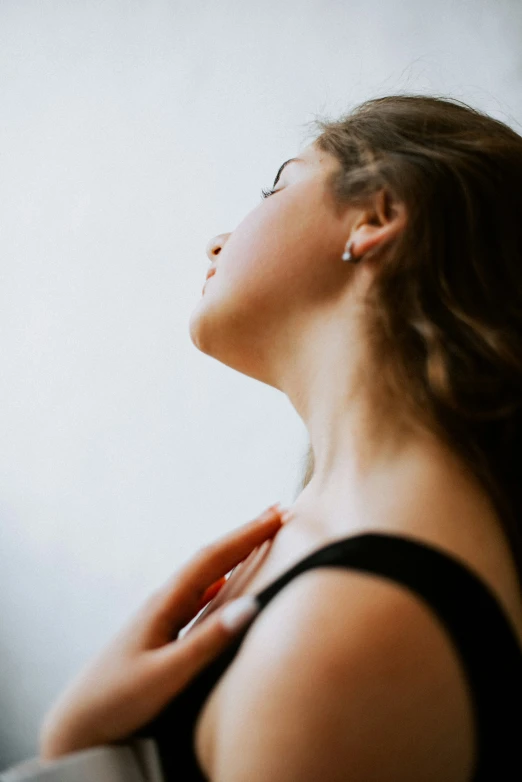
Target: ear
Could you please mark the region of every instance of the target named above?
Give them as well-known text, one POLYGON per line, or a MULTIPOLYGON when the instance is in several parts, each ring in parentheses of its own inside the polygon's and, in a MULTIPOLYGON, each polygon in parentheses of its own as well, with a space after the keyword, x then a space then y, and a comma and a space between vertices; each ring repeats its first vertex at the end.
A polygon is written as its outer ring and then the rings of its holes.
POLYGON ((371 206, 361 211, 360 215, 352 226, 350 236, 348 241, 352 242, 352 254, 357 258, 364 256, 379 245, 384 245, 396 238, 403 230, 406 224, 406 210, 404 204, 397 201, 393 201, 390 195, 385 189, 381 189, 373 197, 371 206))

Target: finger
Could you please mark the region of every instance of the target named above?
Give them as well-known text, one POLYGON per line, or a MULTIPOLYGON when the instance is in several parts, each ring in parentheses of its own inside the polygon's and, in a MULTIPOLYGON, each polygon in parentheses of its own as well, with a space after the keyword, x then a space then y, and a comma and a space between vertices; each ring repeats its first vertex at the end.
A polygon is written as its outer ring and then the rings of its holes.
POLYGON ((227 581, 226 577, 224 575, 216 581, 207 588, 204 593, 197 608, 196 613, 197 613, 209 602, 216 596, 227 581))
POLYGON ((201 594, 210 583, 224 575, 240 563, 256 548, 269 538, 274 536, 282 525, 280 508, 272 507, 255 519, 244 524, 200 549, 179 571, 180 579, 175 579, 183 589, 192 592, 197 591, 201 594))
MULTIPOLYGON (((223 586, 227 583, 227 579, 223 576, 207 588, 204 593, 198 604, 193 607, 191 611, 184 614, 182 611, 182 607, 180 607, 180 613, 178 619, 178 629, 191 621, 204 607, 208 605, 213 598, 217 595, 223 586)), ((163 643, 166 642, 164 638, 163 643)))
POLYGON ((157 615, 159 619, 169 618, 175 626, 181 627, 195 615, 195 609, 208 586, 227 573, 244 559, 251 551, 276 533, 282 525, 280 509, 273 506, 257 518, 233 530, 209 545, 205 546, 171 578, 158 594, 157 615))
POLYGON ((197 673, 208 664, 236 638, 239 632, 247 627, 256 616, 260 608, 259 602, 251 595, 245 596, 229 601, 199 625, 193 627, 183 638, 154 651, 154 681, 164 693, 168 691, 169 697, 173 697, 191 681, 197 673))

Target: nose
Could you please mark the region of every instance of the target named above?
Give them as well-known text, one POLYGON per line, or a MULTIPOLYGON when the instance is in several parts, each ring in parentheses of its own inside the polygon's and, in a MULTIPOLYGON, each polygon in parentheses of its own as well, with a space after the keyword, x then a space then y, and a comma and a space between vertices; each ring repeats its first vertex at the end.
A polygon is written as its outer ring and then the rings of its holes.
POLYGON ((206 253, 209 260, 213 262, 216 256, 220 253, 230 234, 226 233, 227 234, 221 234, 211 239, 206 248, 206 253))

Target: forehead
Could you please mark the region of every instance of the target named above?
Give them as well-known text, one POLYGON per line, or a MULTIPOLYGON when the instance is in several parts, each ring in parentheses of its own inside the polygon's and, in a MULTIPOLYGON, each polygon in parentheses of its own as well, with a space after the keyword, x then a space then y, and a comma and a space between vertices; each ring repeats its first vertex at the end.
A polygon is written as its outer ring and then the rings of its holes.
POLYGON ((313 142, 300 150, 296 156, 285 161, 280 167, 274 180, 274 187, 279 181, 284 172, 288 166, 292 166, 292 172, 294 172, 294 166, 300 176, 316 178, 317 177, 323 178, 338 170, 339 164, 336 158, 332 155, 314 146, 313 142))
POLYGON ((320 149, 312 143, 306 146, 298 153, 298 157, 302 159, 308 166, 319 167, 325 169, 331 169, 337 166, 338 162, 334 156, 327 152, 320 149))

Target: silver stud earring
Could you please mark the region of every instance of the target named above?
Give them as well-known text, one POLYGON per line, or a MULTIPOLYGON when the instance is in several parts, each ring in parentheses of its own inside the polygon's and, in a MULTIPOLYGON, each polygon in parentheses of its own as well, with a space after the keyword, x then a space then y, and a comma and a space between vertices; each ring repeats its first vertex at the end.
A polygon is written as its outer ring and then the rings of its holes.
POLYGON ((347 246, 345 251, 342 256, 342 260, 344 261, 348 261, 354 263, 355 263, 359 262, 360 258, 354 258, 351 253, 352 246, 353 244, 353 239, 347 246))

